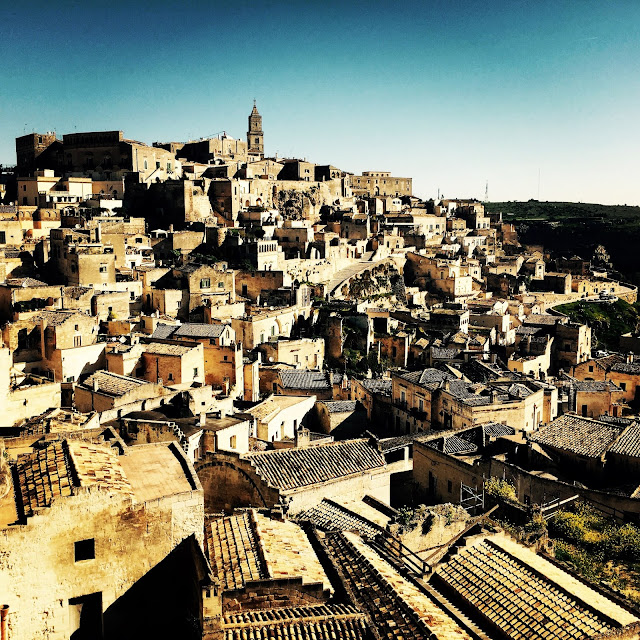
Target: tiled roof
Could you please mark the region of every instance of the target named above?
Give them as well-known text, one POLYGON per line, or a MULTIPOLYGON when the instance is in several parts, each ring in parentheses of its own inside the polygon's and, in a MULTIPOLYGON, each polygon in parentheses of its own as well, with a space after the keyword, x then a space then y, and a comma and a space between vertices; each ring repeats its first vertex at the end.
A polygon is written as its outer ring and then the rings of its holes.
POLYGON ((400 377, 408 381, 434 390, 442 380, 456 380, 455 376, 449 373, 433 368, 428 368, 421 371, 409 372, 404 372, 400 374, 400 377))
POLYGON ((208 556, 213 571, 218 577, 223 588, 228 589, 242 588, 247 580, 259 580, 267 577, 266 566, 256 537, 255 524, 252 511, 213 520, 206 528, 206 539, 208 556))
POLYGON ((218 324, 192 323, 179 325, 173 335, 177 337, 215 338, 219 338, 228 325, 218 324))
POLYGON ((392 381, 389 379, 365 379, 361 381, 362 386, 370 392, 373 393, 378 393, 387 396, 391 396, 392 390, 392 381))
POLYGON ((108 448, 79 441, 53 443, 45 448, 20 457, 16 466, 19 489, 19 498, 25 517, 33 516, 37 509, 49 506, 55 498, 73 495, 73 486, 95 486, 101 489, 126 495, 132 495, 131 487, 115 453, 108 448))
POLYGON ((509 395, 518 398, 525 398, 531 395, 534 392, 526 386, 522 384, 515 383, 510 385, 507 390, 509 395))
POLYGON ((609 354, 611 355, 601 357, 596 359, 595 362, 598 366, 608 371, 610 370, 612 366, 621 363, 625 362, 625 358, 618 354, 609 354))
POLYGON ((108 447, 90 444, 80 441, 69 441, 68 445, 69 455, 73 463, 80 486, 95 486, 101 489, 128 495, 133 495, 132 487, 120 463, 118 456, 108 447))
POLYGON ((320 584, 327 593, 331 591, 331 584, 307 536, 299 524, 289 520, 277 520, 255 512, 256 529, 264 557, 266 569, 269 577, 275 579, 301 578, 303 584, 320 584))
POLYGON ((177 327, 176 325, 171 325, 160 323, 156 327, 151 337, 158 339, 169 339, 175 331, 177 327))
POLYGON ((453 592, 466 603, 468 608, 478 613, 493 626, 497 626, 507 637, 540 640, 552 638, 564 638, 568 640, 580 640, 611 630, 608 621, 571 594, 543 577, 544 573, 534 572, 530 567, 489 540, 482 540, 475 544, 464 547, 445 564, 439 568, 433 580, 436 586, 448 592, 453 592))
POLYGON ((356 439, 317 445, 309 448, 258 452, 246 454, 244 458, 249 461, 261 478, 270 486, 283 490, 318 484, 331 480, 384 467, 385 461, 381 454, 362 439, 356 439))
POLYGON ((325 544, 331 560, 338 572, 349 596, 365 613, 377 632, 377 637, 393 640, 427 638, 447 640, 470 640, 470 636, 451 618, 438 607, 432 599, 403 577, 355 534, 349 532, 327 534, 325 544))
POLYGON ((610 371, 635 375, 640 375, 640 362, 630 362, 632 363, 624 362, 619 363, 615 364, 611 367, 610 371))
POLYGON ((319 504, 296 515, 295 519, 301 522, 306 521, 310 522, 319 529, 327 531, 357 531, 366 538, 373 538, 381 532, 381 528, 361 516, 346 509, 337 503, 327 499, 323 499, 319 504))
POLYGON ((45 282, 29 277, 22 278, 6 278, 6 284, 11 287, 37 287, 52 286, 45 282))
POLYGON ((336 604, 324 604, 320 605, 246 611, 224 616, 222 623, 223 640, 269 640, 273 639, 290 640, 367 640, 373 637, 367 627, 364 615, 356 610, 352 605, 336 604))
POLYGON ((78 299, 90 292, 94 290, 90 287, 73 286, 64 287, 64 296, 69 298, 78 299))
POLYGON ((327 374, 322 372, 297 369, 299 370, 281 370, 279 373, 282 388, 289 389, 320 390, 330 390, 331 386, 327 374))
POLYGON ((458 356, 461 351, 460 349, 447 347, 446 348, 436 347, 431 347, 431 354, 432 358, 441 359, 452 359, 458 356))
POLYGON ((640 457, 640 423, 634 423, 627 427, 627 428, 609 450, 612 453, 628 456, 636 457, 640 457))
POLYGON ((144 352, 155 355, 176 356, 181 356, 189 352, 193 347, 182 345, 159 343, 151 343, 144 345, 144 352))
POLYGON ((594 392, 617 391, 621 391, 621 389, 612 382, 608 380, 604 381, 575 381, 575 387, 577 391, 586 392, 594 392))
POLYGON ((78 314, 78 312, 72 311, 61 311, 41 311, 32 318, 32 321, 42 320, 49 326, 59 326, 78 314))
POLYGON ((299 525, 291 521, 283 521, 275 520, 251 510, 246 512, 212 520, 206 530, 207 549, 211 567, 226 590, 244 588, 247 582, 266 579, 301 578, 304 584, 321 584, 325 590, 330 590, 331 585, 306 535, 299 525))
POLYGON ((147 381, 121 375, 106 371, 98 371, 85 380, 82 384, 85 388, 93 389, 94 382, 96 383, 98 392, 118 397, 124 395, 130 391, 142 385, 151 384, 147 381))
POLYGON ((549 425, 530 435, 528 439, 538 444, 568 451, 583 456, 595 458, 601 457, 621 433, 621 428, 595 420, 578 416, 574 414, 564 414, 549 425))
POLYGON ((465 440, 454 434, 443 438, 434 440, 427 441, 427 446, 447 454, 473 453, 477 451, 478 447, 474 444, 465 440))
POLYGON ((498 423, 487 423, 482 425, 485 434, 492 437, 496 437, 515 434, 515 428, 502 424, 498 423))
POLYGON ((403 448, 408 445, 412 444, 415 438, 415 434, 409 434, 401 436, 386 438, 379 440, 378 445, 379 449, 383 452, 387 452, 403 448))
POLYGON ((192 338, 219 338, 227 325, 219 324, 193 323, 188 323, 180 325, 176 325, 158 324, 151 338, 169 339, 173 337, 192 338))
POLYGON ((327 408, 330 413, 337 413, 352 412, 356 410, 357 401, 324 401, 323 403, 327 408))
POLYGON ((72 487, 74 483, 72 465, 68 455, 68 450, 65 443, 56 442, 46 448, 19 458, 16 467, 16 471, 19 488, 19 497, 25 516, 32 516, 38 508, 49 506, 55 497, 72 495, 72 487))

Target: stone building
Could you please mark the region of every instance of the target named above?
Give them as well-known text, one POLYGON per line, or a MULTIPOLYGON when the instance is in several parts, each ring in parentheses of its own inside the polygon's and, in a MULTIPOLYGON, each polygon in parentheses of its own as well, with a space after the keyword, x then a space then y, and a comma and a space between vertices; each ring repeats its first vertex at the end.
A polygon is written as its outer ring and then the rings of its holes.
POLYGON ((252 430, 256 438, 265 442, 273 442, 285 439, 294 440, 299 429, 308 424, 308 414, 312 411, 316 398, 315 396, 284 396, 271 394, 259 404, 249 409, 245 413, 253 418, 252 430))
POLYGON ((247 150, 249 155, 256 156, 258 160, 264 158, 264 133, 262 127, 262 117, 258 111, 254 100, 254 103, 252 111, 248 118, 247 145, 247 150))
POLYGON ((190 565, 201 551, 204 522, 202 489, 195 473, 179 446, 162 444, 126 449, 119 456, 113 448, 71 440, 56 441, 18 458, 11 481, 4 483, 0 501, 0 587, 7 614, 3 621, 3 634, 17 640, 54 640, 68 638, 133 638, 138 633, 142 617, 150 629, 186 633, 189 618, 198 622, 203 607, 196 577, 194 592, 186 589, 194 569, 190 565), (153 600, 162 594, 175 599, 173 612, 165 611, 160 626, 154 622, 153 600), (167 571, 176 556, 181 558, 182 572, 167 571), (187 546, 190 553, 180 553, 187 546))
POLYGON ((262 354, 264 362, 273 363, 284 363, 309 369, 323 369, 324 359, 325 342, 323 338, 309 338, 289 339, 279 338, 262 344, 258 347, 262 354))
POLYGON ((338 401, 318 401, 315 405, 315 420, 321 433, 332 434, 337 430, 341 438, 359 436, 365 431, 369 424, 367 419, 365 410, 358 406, 358 402, 354 400, 342 400, 338 401))
POLYGON ((351 177, 351 184, 354 195, 361 195, 373 197, 380 196, 412 196, 412 178, 405 178, 393 177, 390 172, 380 171, 366 171, 360 176, 355 175, 351 177))
POLYGON ((205 379, 204 352, 203 344, 199 342, 176 341, 171 343, 167 342, 153 342, 143 345, 140 367, 142 371, 140 377, 148 381, 169 386, 176 385, 190 385, 194 383, 203 383, 205 379))
POLYGON ((79 411, 86 412, 94 411, 103 412, 115 409, 123 409, 129 405, 163 396, 163 387, 159 384, 106 371, 98 371, 76 386, 74 398, 75 405, 79 411))
POLYGON ((244 386, 244 372, 242 343, 236 340, 235 330, 229 324, 213 324, 187 323, 179 326, 163 325, 158 325, 151 338, 158 339, 169 339, 177 341, 198 342, 203 345, 204 367, 204 383, 224 390, 228 393, 234 387, 240 394, 244 386))
POLYGON ((458 379, 451 374, 432 368, 421 371, 392 373, 392 401, 396 433, 412 433, 434 429, 456 430, 470 427, 477 423, 494 422, 508 424, 521 431, 535 431, 541 424, 549 422, 557 415, 557 389, 553 386, 527 379, 475 384, 458 379))
POLYGON ((205 510, 213 512, 242 506, 269 507, 282 505, 292 514, 317 504, 324 498, 340 496, 359 499, 368 494, 388 504, 390 497, 390 476, 394 469, 393 465, 387 465, 382 454, 366 440, 360 439, 311 446, 250 453, 238 457, 219 454, 204 458, 196 466, 205 494, 205 510), (225 486, 224 495, 219 492, 219 486, 225 486))
POLYGON ((113 246, 103 244, 101 240, 99 227, 93 230, 59 228, 50 230, 50 245, 51 266, 67 285, 78 287, 91 286, 97 290, 105 289, 116 283, 115 270, 115 255, 113 246))

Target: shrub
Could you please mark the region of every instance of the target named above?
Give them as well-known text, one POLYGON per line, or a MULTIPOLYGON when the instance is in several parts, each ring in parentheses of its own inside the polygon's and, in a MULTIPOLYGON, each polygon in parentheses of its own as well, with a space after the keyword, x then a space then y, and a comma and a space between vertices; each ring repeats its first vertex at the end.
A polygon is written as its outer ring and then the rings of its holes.
POLYGON ((516 501, 516 493, 515 486, 510 482, 504 479, 492 477, 484 481, 484 490, 486 494, 495 498, 516 501))

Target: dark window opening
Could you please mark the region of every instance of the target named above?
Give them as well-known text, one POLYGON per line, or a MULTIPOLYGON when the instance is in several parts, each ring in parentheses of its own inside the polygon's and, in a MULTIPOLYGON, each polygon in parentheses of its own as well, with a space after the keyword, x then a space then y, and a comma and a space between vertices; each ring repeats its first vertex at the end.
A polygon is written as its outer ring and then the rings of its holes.
POLYGON ((74 543, 75 562, 86 560, 95 559, 95 538, 90 538, 92 539, 87 539, 78 541, 74 543))

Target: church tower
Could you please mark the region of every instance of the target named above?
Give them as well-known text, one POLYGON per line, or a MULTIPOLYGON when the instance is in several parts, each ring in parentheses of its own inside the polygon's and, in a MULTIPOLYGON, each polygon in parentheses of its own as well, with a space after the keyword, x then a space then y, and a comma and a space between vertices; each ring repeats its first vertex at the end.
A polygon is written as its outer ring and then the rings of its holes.
POLYGON ((255 99, 253 109, 248 118, 247 146, 249 154, 258 154, 262 157, 264 157, 264 136, 262 128, 262 117, 259 113, 256 106, 256 102, 255 99))

